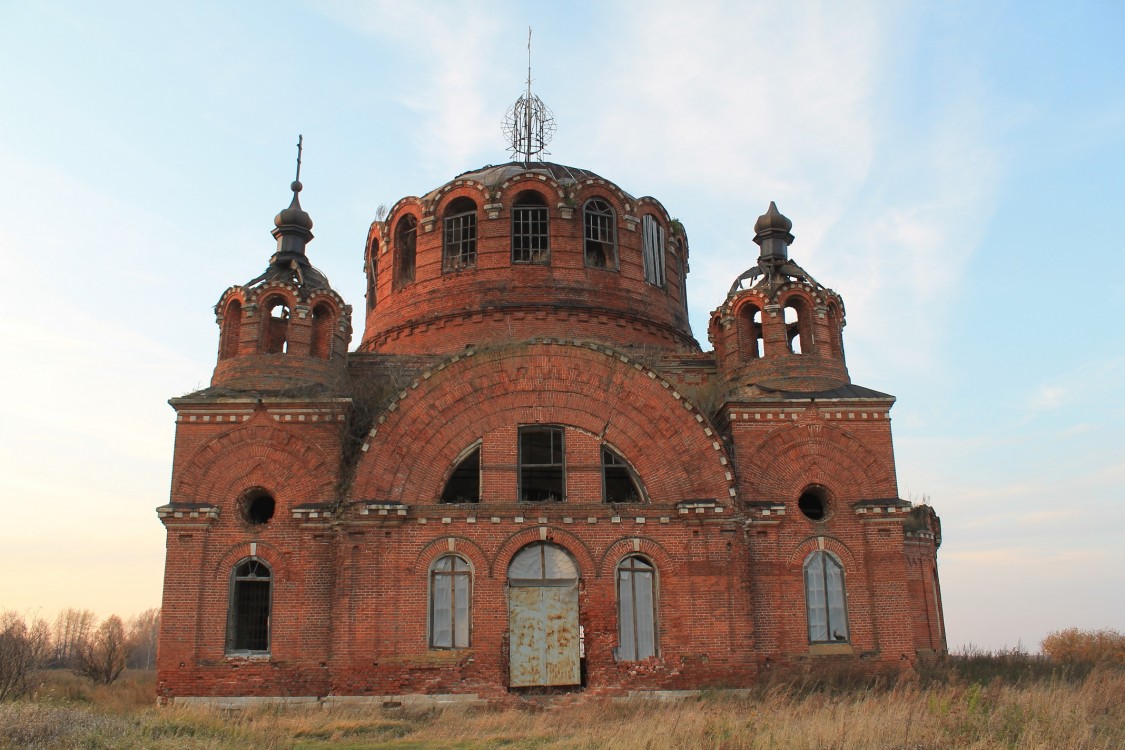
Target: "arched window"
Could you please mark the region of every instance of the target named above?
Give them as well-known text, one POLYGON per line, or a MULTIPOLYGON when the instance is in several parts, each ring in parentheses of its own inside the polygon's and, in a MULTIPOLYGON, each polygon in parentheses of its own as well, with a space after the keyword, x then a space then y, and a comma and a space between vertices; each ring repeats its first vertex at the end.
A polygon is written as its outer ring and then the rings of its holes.
POLYGON ((378 263, 379 244, 378 240, 373 238, 369 250, 367 274, 367 293, 366 297, 367 307, 369 311, 375 308, 377 301, 378 263))
POLYGON ((407 214, 397 221, 395 233, 395 247, 396 259, 394 285, 396 290, 408 284, 413 282, 415 278, 416 257, 417 221, 414 216, 407 214))
POLYGON ((642 218, 643 252, 643 264, 645 280, 649 283, 662 288, 665 286, 666 275, 665 256, 665 232, 663 227, 651 214, 645 214, 642 218))
POLYGON ((221 336, 220 359, 226 359, 238 355, 239 349, 242 308, 241 302, 236 299, 229 303, 224 313, 221 336))
POLYGON ((443 245, 443 271, 454 271, 476 267, 476 240, 477 236, 476 213, 476 204, 469 198, 461 197, 452 201, 445 210, 443 245))
POLYGON ((602 446, 603 500, 607 503, 633 503, 642 502, 644 497, 633 471, 624 459, 613 449, 608 446, 602 446))
POLYGON ((449 649, 466 648, 470 647, 472 571, 469 562, 457 555, 444 555, 431 566, 430 609, 430 647, 449 649))
POLYGON ((518 499, 523 502, 560 501, 565 500, 564 431, 561 427, 536 425, 519 428, 519 480, 518 499))
POLYGON ((550 260, 548 222, 548 208, 542 196, 537 191, 527 190, 517 195, 512 210, 512 262, 528 264, 548 264, 550 260))
POLYGON ((481 498, 481 442, 479 440, 460 454, 455 463, 455 467, 448 480, 441 496, 441 503, 478 503, 481 498))
POLYGON ((809 643, 831 643, 848 642, 849 636, 843 566, 833 554, 823 550, 819 550, 809 555, 804 564, 804 575, 809 643))
POLYGON ((255 558, 250 558, 237 565, 232 573, 229 604, 226 649, 227 653, 264 653, 270 650, 270 620, 272 577, 269 567, 263 562, 255 558))
POLYGON ((812 321, 807 305, 798 297, 790 297, 785 303, 783 312, 786 335, 789 351, 795 354, 812 353, 813 343, 811 327, 812 321))
POLYGON ((585 265, 589 267, 617 270, 618 265, 617 260, 615 230, 615 213, 611 206, 603 199, 590 199, 585 204, 583 212, 584 218, 584 243, 585 265))
POLYGON ((639 660, 655 656, 657 651, 656 592, 655 567, 642 557, 634 555, 624 559, 617 567, 618 619, 619 629, 619 645, 617 651, 617 659, 625 661, 639 660))
POLYGON ((323 302, 314 306, 312 313, 312 323, 311 356, 326 359, 331 358, 333 331, 335 320, 334 309, 328 304, 323 302))
POLYGON ((516 587, 566 586, 577 582, 579 575, 578 565, 569 552, 557 545, 544 542, 536 542, 525 547, 513 557, 508 570, 509 585, 516 587))
POLYGON ((282 298, 274 297, 268 300, 264 306, 266 313, 264 323, 266 327, 265 334, 265 352, 271 354, 286 353, 288 345, 288 330, 290 318, 290 311, 288 306, 282 298))
POLYGON ((756 359, 764 356, 764 341, 762 327, 762 310, 755 304, 745 304, 739 309, 738 332, 739 346, 743 359, 756 359))
POLYGON ((839 357, 843 356, 842 331, 842 322, 839 308, 833 303, 829 303, 827 315, 831 350, 832 355, 839 357))

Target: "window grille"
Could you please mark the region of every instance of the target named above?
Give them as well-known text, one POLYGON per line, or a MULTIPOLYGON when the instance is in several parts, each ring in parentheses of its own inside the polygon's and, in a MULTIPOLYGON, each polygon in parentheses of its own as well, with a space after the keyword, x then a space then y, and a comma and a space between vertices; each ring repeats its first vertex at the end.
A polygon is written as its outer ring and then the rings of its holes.
POLYGON ((470 621, 472 577, 471 569, 467 561, 456 555, 444 555, 432 566, 431 575, 430 644, 431 648, 468 648, 470 644, 470 621))
POLYGON ((590 199, 584 206, 584 241, 585 266, 615 270, 617 266, 615 231, 615 216, 612 207, 606 202, 600 199, 590 199))
POLYGON ((603 500, 607 503, 633 503, 640 502, 644 499, 637 480, 628 464, 612 449, 607 446, 602 446, 603 500))
POLYGON ((548 221, 548 211, 538 194, 519 196, 512 212, 512 263, 545 264, 550 262, 548 221))
POLYGON ((467 199, 457 199, 451 203, 444 221, 444 271, 453 271, 476 267, 476 247, 477 229, 475 204, 467 199))
POLYGON ((232 577, 228 627, 227 652, 267 652, 269 648, 269 631, 272 575, 269 567, 257 559, 250 559, 237 566, 232 577))
POLYGON ((564 462, 564 430, 560 427, 521 427, 519 431, 519 499, 524 502, 561 501, 565 499, 564 462))

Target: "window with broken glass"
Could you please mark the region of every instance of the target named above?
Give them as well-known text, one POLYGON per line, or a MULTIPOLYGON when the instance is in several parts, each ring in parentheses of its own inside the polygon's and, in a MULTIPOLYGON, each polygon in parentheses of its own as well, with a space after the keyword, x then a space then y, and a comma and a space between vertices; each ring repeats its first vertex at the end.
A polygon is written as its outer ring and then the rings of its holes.
POLYGON ((240 563, 233 571, 230 592, 226 653, 265 653, 269 651, 269 633, 272 575, 268 566, 260 560, 252 558, 240 563))
POLYGON ((459 456, 442 493, 441 502, 446 503, 475 503, 480 501, 481 495, 481 441, 479 439, 459 456))
POLYGON ((655 591, 655 567, 641 556, 629 556, 620 563, 617 569, 618 607, 619 623, 619 645, 617 651, 617 659, 625 661, 645 659, 656 655, 657 643, 657 634, 655 591))
POLYGON ((564 429, 554 426, 529 426, 519 428, 519 483, 518 496, 521 502, 561 501, 565 499, 564 429))
POLYGON ((613 209, 606 201, 599 199, 590 199, 584 205, 584 243, 585 265, 589 267, 617 270, 617 263, 615 232, 615 215, 613 209))
POLYGON ((843 566, 836 557, 827 551, 820 550, 809 555, 804 564, 804 573, 809 639, 810 643, 830 643, 847 642, 849 638, 847 616, 843 566))
POLYGON ((632 503, 641 502, 643 498, 639 485, 631 468, 617 452, 608 446, 602 446, 603 500, 607 503, 632 503))
POLYGON ((664 228, 657 222, 653 216, 646 214, 642 219, 643 253, 644 277, 649 283, 662 288, 665 286, 665 235, 664 228))
POLYGON ((512 212, 512 262, 526 264, 548 264, 550 260, 548 224, 548 209, 544 200, 537 192, 527 191, 517 196, 512 212))
POLYGON ((414 282, 415 277, 416 261, 417 218, 408 214, 402 217, 396 225, 395 240, 395 246, 396 260, 394 282, 395 290, 414 282))
POLYGON ((458 198, 451 202, 446 211, 444 222, 444 238, 443 271, 453 271, 475 267, 476 263, 476 239, 477 235, 476 214, 476 206, 469 198, 458 198))
POLYGON ((431 569, 430 644, 430 648, 447 649, 468 648, 470 644, 470 621, 472 577, 471 567, 467 561, 458 555, 445 555, 437 560, 431 569))

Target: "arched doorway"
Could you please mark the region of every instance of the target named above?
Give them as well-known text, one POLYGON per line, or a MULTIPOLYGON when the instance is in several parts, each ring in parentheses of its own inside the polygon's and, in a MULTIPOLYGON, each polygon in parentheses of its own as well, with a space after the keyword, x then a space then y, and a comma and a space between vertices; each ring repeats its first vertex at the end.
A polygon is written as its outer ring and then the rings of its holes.
POLYGON ((512 559, 508 571, 509 597, 509 647, 510 687, 557 686, 571 686, 581 684, 580 653, 580 632, 578 614, 578 567, 573 557, 564 548, 548 543, 535 543, 524 548, 512 559))

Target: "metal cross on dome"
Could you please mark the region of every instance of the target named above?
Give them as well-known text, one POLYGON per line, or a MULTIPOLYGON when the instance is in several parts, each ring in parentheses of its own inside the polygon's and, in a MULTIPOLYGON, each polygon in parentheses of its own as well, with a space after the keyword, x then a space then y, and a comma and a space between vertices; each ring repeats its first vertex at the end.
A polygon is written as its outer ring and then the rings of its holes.
POLYGON ((556 128, 553 114, 540 98, 531 92, 531 29, 529 26, 528 47, 528 72, 525 92, 506 113, 503 124, 504 132, 509 141, 508 149, 512 154, 513 158, 528 163, 533 156, 541 160, 543 155, 550 154, 545 148, 554 135, 556 128))

